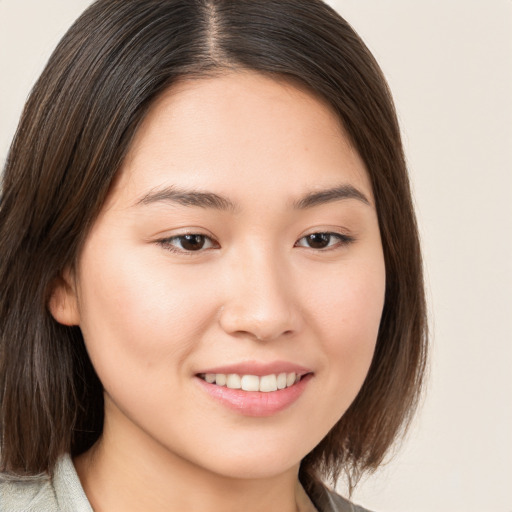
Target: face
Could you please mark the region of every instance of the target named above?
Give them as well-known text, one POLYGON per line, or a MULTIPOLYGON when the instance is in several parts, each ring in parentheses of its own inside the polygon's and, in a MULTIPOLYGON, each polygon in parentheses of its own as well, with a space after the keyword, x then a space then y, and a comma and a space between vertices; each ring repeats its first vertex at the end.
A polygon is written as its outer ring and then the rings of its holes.
POLYGON ((60 311, 68 312, 68 323, 79 323, 88 351, 105 390, 105 443, 116 438, 164 460, 180 459, 219 475, 254 478, 275 475, 293 468, 316 446, 346 411, 363 383, 373 355, 384 300, 385 272, 377 217, 366 168, 329 107, 304 90, 246 71, 213 78, 180 82, 157 100, 138 132, 113 188, 85 243, 60 311))

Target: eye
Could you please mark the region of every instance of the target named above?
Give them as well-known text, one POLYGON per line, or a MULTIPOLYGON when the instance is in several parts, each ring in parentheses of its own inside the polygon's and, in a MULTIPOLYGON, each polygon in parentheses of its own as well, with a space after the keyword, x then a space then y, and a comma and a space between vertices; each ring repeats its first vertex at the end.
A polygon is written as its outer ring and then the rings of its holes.
POLYGON ((180 253, 186 253, 197 252, 218 247, 218 244, 209 237, 202 234, 191 233, 187 234, 179 235, 161 240, 158 243, 170 251, 180 253))
POLYGON ((317 233, 313 233, 303 237, 296 242, 295 246, 300 247, 305 247, 319 250, 333 248, 340 246, 347 245, 355 240, 351 237, 337 233, 325 232, 319 232, 317 233))

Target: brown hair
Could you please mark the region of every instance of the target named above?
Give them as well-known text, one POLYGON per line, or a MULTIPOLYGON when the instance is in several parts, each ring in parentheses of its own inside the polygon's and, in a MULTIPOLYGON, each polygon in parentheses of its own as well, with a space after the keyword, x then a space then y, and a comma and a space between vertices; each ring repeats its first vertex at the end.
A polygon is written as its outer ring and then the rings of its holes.
POLYGON ((232 69, 249 69, 301 84, 327 101, 336 112, 367 167, 377 206, 386 267, 386 297, 374 358, 366 380, 353 404, 322 442, 301 462, 301 479, 337 477, 342 470, 355 482, 363 472, 375 469, 409 421, 419 397, 426 358, 426 324, 420 248, 399 129, 390 93, 377 63, 355 32, 336 12, 319 0, 99 0, 86 10, 60 42, 29 97, 6 162, 0 206, 0 384, 1 471, 28 475, 52 470, 59 455, 68 451, 74 456, 88 449, 101 434, 103 417, 102 388, 87 355, 79 328, 60 325, 49 315, 47 304, 52 283, 67 265, 73 264, 129 147, 134 134, 155 98, 180 78, 210 76, 232 69))

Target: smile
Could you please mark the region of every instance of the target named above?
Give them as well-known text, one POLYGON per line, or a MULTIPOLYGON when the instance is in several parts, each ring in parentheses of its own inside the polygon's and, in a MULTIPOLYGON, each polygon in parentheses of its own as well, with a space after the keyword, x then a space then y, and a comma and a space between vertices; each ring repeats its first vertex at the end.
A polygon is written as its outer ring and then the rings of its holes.
POLYGON ((314 375, 312 371, 302 370, 273 373, 269 373, 270 369, 266 371, 253 371, 260 374, 246 373, 239 368, 239 373, 234 373, 234 367, 231 372, 221 373, 202 373, 196 374, 196 381, 204 392, 216 402, 239 414, 255 417, 266 417, 280 412, 286 409, 299 399, 309 385, 314 375))
POLYGON ((213 373, 199 374, 198 376, 207 383, 236 390, 241 390, 251 392, 262 392, 267 393, 285 389, 291 387, 301 379, 301 375, 294 372, 284 373, 270 374, 261 376, 251 375, 241 375, 233 373, 229 374, 217 373, 213 373))

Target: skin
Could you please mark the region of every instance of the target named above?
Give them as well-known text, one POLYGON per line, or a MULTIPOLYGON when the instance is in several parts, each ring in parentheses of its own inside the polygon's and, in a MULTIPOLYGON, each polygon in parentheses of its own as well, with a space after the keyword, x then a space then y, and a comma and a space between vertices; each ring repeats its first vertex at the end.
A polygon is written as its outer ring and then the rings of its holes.
POLYGON ((105 432, 93 448, 74 461, 84 488, 95 512, 118 510, 244 511, 261 510, 286 512, 297 510, 301 490, 297 477, 300 460, 317 445, 348 408, 363 383, 373 355, 384 301, 385 271, 377 215, 365 166, 351 145, 337 117, 324 102, 299 87, 245 70, 213 78, 179 82, 157 100, 138 132, 102 210, 90 232, 74 272, 68 270, 54 290, 50 305, 54 317, 63 324, 81 326, 88 352, 105 389, 105 432), (195 375, 203 369, 240 362, 269 362, 288 361, 308 368, 313 374, 299 399, 284 410, 267 417, 251 417, 224 407, 204 392, 195 375), (183 205, 167 199, 143 201, 148 195, 169 187, 214 193, 233 203, 228 209, 183 205), (349 185, 366 198, 333 198, 305 208, 294 207, 294 203, 308 194, 349 185), (190 233, 205 235, 203 249, 185 251, 178 236, 190 233), (312 248, 304 236, 314 233, 331 233, 324 248, 312 248))

